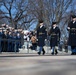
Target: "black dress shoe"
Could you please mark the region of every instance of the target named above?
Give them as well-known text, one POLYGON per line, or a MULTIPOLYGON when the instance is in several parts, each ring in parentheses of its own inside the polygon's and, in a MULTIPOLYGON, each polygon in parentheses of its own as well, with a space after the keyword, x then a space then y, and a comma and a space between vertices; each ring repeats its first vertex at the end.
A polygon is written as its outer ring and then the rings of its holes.
POLYGON ((74 55, 73 51, 71 54, 72 55, 74 55))
POLYGON ((45 51, 43 51, 43 56, 45 53, 45 51))
POLYGON ((55 49, 55 55, 59 54, 58 53, 57 49, 56 51, 55 49))
POLYGON ((38 52, 38 56, 39 55, 42 53, 38 52))
POLYGON ((54 52, 50 53, 53 55, 54 55, 54 52))
POLYGON ((76 55, 76 52, 74 52, 74 55, 76 55))
POLYGON ((45 51, 43 47, 42 52, 43 50, 43 56, 45 53, 45 51))
POLYGON ((55 54, 56 55, 59 53, 56 51, 55 54))

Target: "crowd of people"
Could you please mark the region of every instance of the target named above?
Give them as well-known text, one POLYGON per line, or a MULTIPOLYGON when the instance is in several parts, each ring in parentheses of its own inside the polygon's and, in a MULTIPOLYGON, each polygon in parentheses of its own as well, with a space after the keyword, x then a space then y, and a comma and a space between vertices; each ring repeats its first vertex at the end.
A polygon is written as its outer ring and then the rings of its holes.
POLYGON ((18 52, 19 51, 19 47, 20 49, 23 44, 23 33, 22 29, 15 29, 12 27, 7 26, 9 25, 3 24, 2 24, 0 28, 0 52, 14 52, 14 51, 18 52))
MULTIPOLYGON (((35 32, 31 32, 26 34, 25 35, 22 29, 15 29, 11 27, 9 27, 9 26, 5 24, 1 25, 0 30, 0 52, 19 52, 19 47, 20 49, 23 45, 24 44, 24 40, 27 41, 31 41, 32 45, 31 47, 30 45, 30 48, 36 50, 37 46, 39 46, 39 50, 38 53, 40 56, 42 52, 43 55, 46 53, 44 49, 45 43, 46 40, 47 42, 47 36, 50 36, 49 42, 50 41, 51 54, 54 55, 54 54, 57 55, 58 53, 58 45, 60 42, 61 33, 60 29, 57 24, 57 22, 52 22, 52 26, 50 30, 47 32, 47 29, 44 25, 44 24, 43 20, 40 20, 39 22, 39 26, 36 31, 36 34, 35 32)), ((67 49, 67 46, 71 46, 71 49, 72 53, 70 54, 75 55, 76 55, 76 16, 74 15, 73 14, 71 22, 68 24, 67 30, 69 31, 69 35, 68 42, 66 45, 66 47, 67 49)))
MULTIPOLYGON (((32 45, 33 45, 33 41, 32 40, 33 37, 32 37, 34 35, 34 32, 33 31, 30 31, 26 33, 24 32, 24 30, 21 29, 15 29, 15 28, 9 26, 9 25, 3 24, 0 26, 0 52, 19 52, 19 48, 22 48, 23 45, 24 45, 25 42, 27 43, 27 41, 31 41, 32 42, 32 45), (32 38, 31 38, 32 37, 32 38)), ((35 48, 33 48, 33 46, 31 46, 31 49, 35 49, 35 48)), ((36 45, 37 46, 37 45, 36 45)))

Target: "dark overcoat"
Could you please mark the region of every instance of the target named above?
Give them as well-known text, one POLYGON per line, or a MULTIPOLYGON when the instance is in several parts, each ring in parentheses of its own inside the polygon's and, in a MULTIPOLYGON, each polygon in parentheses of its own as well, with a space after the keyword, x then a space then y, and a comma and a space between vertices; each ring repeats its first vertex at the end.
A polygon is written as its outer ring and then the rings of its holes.
POLYGON ((76 21, 74 24, 73 21, 71 21, 68 26, 69 28, 70 26, 69 33, 68 45, 72 46, 76 46, 76 21))
POLYGON ((54 27, 52 27, 49 32, 50 38, 50 46, 52 47, 57 46, 59 41, 60 41, 60 31, 59 27, 57 27, 54 29, 52 28, 54 27))
POLYGON ((38 42, 38 46, 42 46, 41 47, 45 45, 45 39, 47 38, 47 34, 46 27, 44 25, 42 28, 38 27, 37 30, 37 36, 38 42))

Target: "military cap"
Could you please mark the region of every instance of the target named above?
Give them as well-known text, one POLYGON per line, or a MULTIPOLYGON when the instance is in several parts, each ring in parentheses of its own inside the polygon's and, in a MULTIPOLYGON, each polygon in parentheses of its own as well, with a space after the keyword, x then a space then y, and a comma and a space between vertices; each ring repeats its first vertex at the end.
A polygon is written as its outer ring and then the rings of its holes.
POLYGON ((57 24, 57 22, 52 22, 52 25, 57 24))
POLYGON ((43 23, 43 20, 40 20, 39 23, 43 23))
POLYGON ((75 18, 76 18, 76 15, 73 15, 70 17, 75 18))

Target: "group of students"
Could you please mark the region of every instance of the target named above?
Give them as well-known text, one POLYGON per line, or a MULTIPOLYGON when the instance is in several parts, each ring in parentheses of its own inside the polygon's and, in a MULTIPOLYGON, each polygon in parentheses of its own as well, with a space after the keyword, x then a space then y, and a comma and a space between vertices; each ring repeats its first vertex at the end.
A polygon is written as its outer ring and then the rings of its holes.
MULTIPOLYGON (((57 49, 58 51, 58 47, 57 47, 60 41, 61 33, 60 29, 57 24, 57 22, 52 22, 52 26, 50 30, 49 31, 48 33, 47 30, 43 23, 43 20, 40 20, 39 23, 39 27, 37 29, 37 35, 35 36, 36 38, 31 37, 34 39, 37 39, 37 45, 39 46, 39 50, 38 53, 40 56, 42 52, 43 55, 46 53, 43 47, 44 47, 45 43, 45 42, 47 39, 47 33, 48 35, 49 37, 50 35, 50 40, 51 54, 54 55, 54 54, 57 55, 58 53, 57 49)), ((69 32, 68 45, 71 46, 71 53, 72 51, 71 55, 76 55, 76 16, 74 15, 71 16, 72 19, 70 23, 68 25, 67 29, 69 32)), ((35 43, 34 42, 31 44, 36 45, 36 43, 35 43)), ((36 42, 36 41, 35 40, 35 42, 36 42)))

